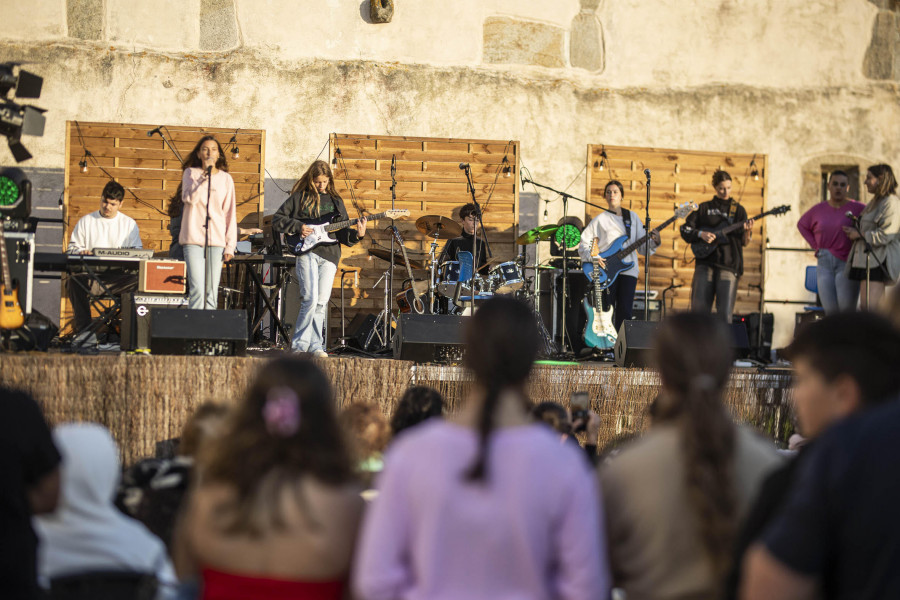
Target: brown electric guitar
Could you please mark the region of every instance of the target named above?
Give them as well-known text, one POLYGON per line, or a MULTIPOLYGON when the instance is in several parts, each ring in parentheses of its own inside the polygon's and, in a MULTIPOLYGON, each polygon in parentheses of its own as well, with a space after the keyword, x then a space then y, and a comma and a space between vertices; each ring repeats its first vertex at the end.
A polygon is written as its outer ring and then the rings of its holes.
POLYGON ((18 329, 24 325, 24 315, 18 299, 18 284, 12 281, 7 257, 5 241, 3 237, 3 223, 0 219, 0 263, 2 263, 2 271, 3 281, 0 287, 0 330, 18 329))

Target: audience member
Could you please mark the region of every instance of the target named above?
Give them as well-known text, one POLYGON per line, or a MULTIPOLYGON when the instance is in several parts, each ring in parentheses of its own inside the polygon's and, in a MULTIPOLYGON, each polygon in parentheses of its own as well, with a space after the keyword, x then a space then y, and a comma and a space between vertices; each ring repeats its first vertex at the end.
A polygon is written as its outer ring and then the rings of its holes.
POLYGON ((802 432, 814 441, 803 450, 788 474, 764 488, 770 495, 762 495, 758 502, 765 516, 747 524, 755 529, 744 541, 747 545, 762 533, 761 541, 748 553, 744 586, 751 598, 801 598, 819 585, 827 598, 877 598, 900 597, 900 579, 892 572, 900 556, 900 544, 884 535, 896 536, 900 527, 890 516, 895 510, 881 511, 882 500, 872 496, 885 494, 895 506, 900 488, 892 484, 896 474, 885 474, 887 464, 895 472, 900 454, 897 444, 884 446, 883 455, 872 448, 860 449, 862 431, 871 431, 877 438, 880 426, 861 425, 863 420, 850 417, 857 412, 875 412, 877 404, 896 405, 900 390, 900 333, 881 317, 861 313, 832 318, 808 325, 788 349, 796 371, 795 400, 802 432), (851 419, 854 425, 833 425, 851 419), (880 465, 863 464, 868 459, 880 465), (849 514, 861 510, 865 515, 849 514))
POLYGON ((707 314, 681 313, 661 322, 655 342, 655 358, 662 385, 651 431, 600 468, 614 585, 623 588, 628 598, 714 598, 720 590, 729 567, 735 530, 765 475, 779 460, 773 446, 733 423, 721 399, 733 362, 731 331, 722 321, 707 314))
POLYGON ((465 407, 453 421, 433 420, 399 437, 387 452, 378 495, 367 514, 355 564, 354 585, 359 596, 368 600, 407 598, 606 598, 609 593, 609 577, 600 536, 599 501, 595 482, 578 451, 529 418, 525 385, 538 349, 538 330, 532 311, 518 300, 498 296, 484 303, 466 325, 466 364, 473 372, 476 380, 465 407))
POLYGON ((363 503, 354 475, 352 458, 337 420, 328 377, 311 361, 298 358, 281 358, 264 365, 243 401, 233 410, 221 436, 203 449, 198 466, 198 481, 192 489, 174 538, 174 559, 181 580, 201 578, 202 598, 210 600, 254 597, 336 599, 343 596, 363 503))
POLYGON ((177 455, 170 459, 148 459, 140 461, 124 472, 117 496, 116 504, 123 512, 139 520, 171 550, 173 530, 183 500, 189 488, 196 458, 204 444, 220 435, 228 410, 225 405, 208 402, 199 406, 185 424, 177 445, 177 455))
POLYGON ((858 228, 845 226, 844 231, 853 242, 847 262, 847 277, 851 280, 860 281, 860 306, 865 310, 877 308, 883 298, 886 286, 894 285, 900 276, 900 198, 896 195, 897 183, 892 168, 885 163, 868 167, 865 183, 868 192, 873 196, 859 217, 858 228), (871 254, 867 252, 866 241, 872 249, 871 254))
POLYGON ((589 461, 593 464, 598 460, 597 443, 601 421, 598 415, 589 409, 582 414, 576 414, 570 411, 560 404, 552 401, 545 401, 534 406, 531 410, 531 415, 537 422, 546 424, 559 434, 562 441, 568 441, 578 445, 577 433, 586 433, 583 447, 589 461))
POLYGON ((366 489, 370 489, 374 476, 381 472, 383 465, 383 453, 391 438, 391 432, 390 427, 380 409, 376 405, 358 403, 350 405, 340 413, 339 420, 348 439, 358 476, 366 489))
POLYGON ((73 423, 58 426, 53 432, 54 440, 62 455, 60 504, 55 513, 36 517, 35 524, 40 541, 38 552, 38 571, 40 583, 54 590, 57 579, 75 576, 91 576, 102 573, 123 572, 154 576, 162 587, 174 585, 175 578, 164 544, 137 521, 123 514, 114 506, 113 501, 120 470, 117 446, 107 429, 95 423, 73 423))
POLYGON ((738 540, 733 569, 728 582, 727 598, 737 597, 743 555, 781 508, 800 468, 814 442, 828 427, 856 412, 893 399, 900 391, 900 338, 900 333, 892 329, 887 321, 870 313, 848 313, 833 316, 810 324, 799 332, 797 337, 785 351, 785 355, 792 361, 795 372, 793 399, 800 431, 805 441, 795 460, 789 460, 766 478, 742 528, 738 540))
POLYGON ((402 431, 423 422, 432 417, 442 417, 444 404, 441 394, 433 388, 426 386, 413 386, 406 390, 395 409, 390 423, 393 436, 397 436, 402 431))
POLYGON ((59 466, 60 456, 38 405, 28 394, 0 387, 0 578, 4 597, 31 600, 39 597, 36 564, 37 540, 31 521, 31 516, 52 513, 58 505, 60 481, 59 466))

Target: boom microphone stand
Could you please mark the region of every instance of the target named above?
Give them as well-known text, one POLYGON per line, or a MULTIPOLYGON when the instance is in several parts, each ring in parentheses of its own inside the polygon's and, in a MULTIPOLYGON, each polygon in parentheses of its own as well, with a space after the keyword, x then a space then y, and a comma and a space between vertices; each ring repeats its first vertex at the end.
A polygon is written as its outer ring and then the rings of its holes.
MULTIPOLYGON (((471 174, 471 168, 469 163, 460 163, 460 168, 464 170, 467 182, 467 186, 476 209, 476 217, 480 226, 486 247, 487 259, 491 258, 492 254, 486 234, 483 222, 483 217, 481 207, 476 198, 474 183, 471 174)), ((475 281, 475 277, 478 270, 478 227, 476 226, 473 238, 473 267, 471 283, 470 303, 472 314, 475 312, 475 298, 476 294, 475 281)))
MULTIPOLYGON (((209 293, 210 278, 208 261, 209 245, 210 203, 211 205, 211 180, 212 164, 206 168, 208 190, 205 223, 204 263, 204 286, 203 309, 207 309, 207 300, 209 293)), ((216 309, 215 305, 211 308, 216 309)))
POLYGON ((646 221, 644 225, 647 236, 645 243, 645 266, 644 289, 644 321, 649 323, 649 283, 650 261, 650 244, 651 238, 649 234, 650 230, 650 215, 649 211, 651 180, 651 173, 650 169, 645 169, 644 173, 646 176, 646 191, 645 214, 646 221))
MULTIPOLYGON (((567 250, 564 246, 563 251, 563 278, 562 319, 560 352, 565 354, 566 346, 566 327, 567 293, 568 275, 567 250)), ((522 178, 522 183, 528 183, 555 193, 561 196, 563 200, 563 205, 564 217, 567 216, 567 201, 571 199, 581 202, 586 205, 595 207, 607 212, 612 212, 608 208, 598 205, 545 185, 537 183, 523 175, 522 178)))
MULTIPOLYGON (((393 295, 394 261, 394 252, 395 236, 391 234, 390 265, 387 275, 386 288, 388 291, 385 295, 385 305, 384 312, 385 316, 383 341, 385 350, 389 350, 391 340, 389 336, 391 332, 392 315, 391 314, 391 299, 393 295)), ((396 155, 392 154, 390 173, 392 183, 390 188, 391 192, 391 210, 395 209, 396 193, 396 155)), ((391 219, 391 227, 393 228, 395 219, 391 219)))

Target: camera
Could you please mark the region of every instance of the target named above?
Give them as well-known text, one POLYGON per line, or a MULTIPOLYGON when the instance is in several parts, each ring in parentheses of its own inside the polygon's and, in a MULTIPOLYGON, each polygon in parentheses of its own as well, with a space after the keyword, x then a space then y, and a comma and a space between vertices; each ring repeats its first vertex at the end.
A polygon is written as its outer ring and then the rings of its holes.
POLYGON ((590 398, 587 392, 583 391, 576 391, 570 396, 571 418, 573 426, 573 433, 579 433, 585 431, 589 420, 590 410, 589 412, 590 402, 590 398))

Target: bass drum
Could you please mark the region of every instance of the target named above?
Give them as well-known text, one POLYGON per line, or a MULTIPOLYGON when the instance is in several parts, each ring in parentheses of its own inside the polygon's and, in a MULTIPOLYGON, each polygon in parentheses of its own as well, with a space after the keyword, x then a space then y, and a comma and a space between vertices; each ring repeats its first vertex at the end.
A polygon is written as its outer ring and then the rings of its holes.
MULTIPOLYGON (((439 266, 439 280, 437 286, 438 293, 448 298, 452 298, 456 292, 456 287, 460 280, 461 263, 458 261, 446 261, 439 266)), ((461 285, 460 296, 468 296, 471 294, 471 284, 469 280, 461 285)))
POLYGON ((517 264, 513 260, 499 264, 490 271, 490 278, 493 284, 492 291, 496 294, 513 294, 522 288, 524 284, 524 280, 517 264))

